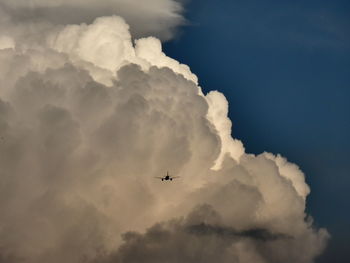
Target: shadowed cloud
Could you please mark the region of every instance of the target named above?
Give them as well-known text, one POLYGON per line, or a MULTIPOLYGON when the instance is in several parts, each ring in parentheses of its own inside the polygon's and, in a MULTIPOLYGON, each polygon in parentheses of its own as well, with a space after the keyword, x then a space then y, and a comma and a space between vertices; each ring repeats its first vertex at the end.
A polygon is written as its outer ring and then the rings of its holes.
POLYGON ((220 236, 224 238, 230 238, 245 237, 254 239, 262 241, 272 241, 280 239, 284 239, 293 238, 290 236, 285 234, 273 233, 267 229, 257 228, 240 231, 234 229, 229 227, 218 226, 205 224, 204 222, 200 224, 194 225, 189 226, 186 228, 189 233, 197 235, 216 235, 220 236))

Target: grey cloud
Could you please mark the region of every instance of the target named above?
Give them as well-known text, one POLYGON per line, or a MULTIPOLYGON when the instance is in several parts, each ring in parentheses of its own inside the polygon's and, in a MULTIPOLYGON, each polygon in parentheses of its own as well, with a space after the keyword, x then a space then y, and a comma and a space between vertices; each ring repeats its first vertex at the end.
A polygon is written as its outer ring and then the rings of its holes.
MULTIPOLYGON (((92 80, 86 71, 81 71, 66 63, 62 68, 48 70, 42 73, 30 71, 18 79, 6 100, 1 103, 0 112, 8 125, 1 135, 5 137, 7 147, 1 147, 1 169, 1 200, 1 232, 2 251, 9 251, 28 262, 77 262, 83 258, 94 258, 99 251, 108 250, 118 245, 119 234, 130 227, 138 229, 153 223, 158 217, 152 214, 164 205, 168 194, 154 178, 154 174, 161 174, 167 169, 177 172, 191 164, 207 170, 213 163, 219 151, 218 139, 206 118, 207 106, 203 97, 198 95, 196 85, 168 69, 151 68, 147 75, 138 66, 130 65, 120 69, 118 82, 108 88, 92 80)), ((172 194, 179 199, 178 189, 172 188, 172 194)))
POLYGON ((209 235, 219 236, 220 238, 227 239, 251 238, 260 241, 272 241, 280 239, 284 239, 293 238, 293 237, 287 234, 271 232, 269 229, 254 227, 256 228, 237 230, 232 227, 225 225, 222 220, 222 215, 219 214, 212 206, 207 204, 203 204, 196 207, 192 210, 186 218, 185 223, 184 230, 191 234, 198 235, 209 235))
POLYGON ((265 229, 260 228, 250 229, 242 231, 238 231, 232 228, 212 225, 201 223, 203 224, 192 225, 188 227, 188 231, 192 234, 203 235, 217 235, 226 238, 245 237, 263 241, 271 241, 279 239, 287 238, 291 238, 290 236, 282 234, 276 233, 272 233, 265 229))
POLYGON ((183 9, 181 1, 169 0, 148 0, 144 1, 130 0, 101 0, 103 1, 93 0, 84 1, 76 0, 62 0, 53 2, 46 0, 31 1, 11 0, 3 0, 0 4, 0 10, 5 13, 11 23, 16 24, 32 23, 34 24, 51 23, 57 25, 91 23, 98 17, 105 16, 118 15, 123 17, 131 27, 133 37, 156 36, 163 40, 171 39, 176 34, 177 28, 185 23, 182 13, 183 9))
MULTIPOLYGON (((305 241, 299 237, 293 237, 280 233, 273 233, 266 229, 249 229, 242 231, 237 231, 229 227, 220 226, 216 226, 204 223, 193 225, 188 225, 188 218, 180 218, 157 224, 148 229, 144 234, 133 232, 128 232, 123 235, 123 243, 116 252, 100 258, 93 262, 113 263, 121 262, 125 263, 142 262, 224 262, 268 262, 272 263, 283 262, 310 262, 310 258, 304 254, 296 253, 295 248, 305 241)), ((214 209, 210 206, 206 205, 201 205, 191 212, 191 215, 196 214, 205 221, 208 220, 207 216, 212 217, 213 213, 220 217, 214 209)))
POLYGON ((131 232, 124 234, 123 238, 125 243, 120 247, 117 253, 96 262, 151 262, 208 262, 238 262, 234 255, 230 256, 225 252, 229 246, 226 242, 218 238, 199 237, 189 234, 183 230, 181 225, 175 222, 167 224, 159 224, 152 227, 143 235, 131 232))

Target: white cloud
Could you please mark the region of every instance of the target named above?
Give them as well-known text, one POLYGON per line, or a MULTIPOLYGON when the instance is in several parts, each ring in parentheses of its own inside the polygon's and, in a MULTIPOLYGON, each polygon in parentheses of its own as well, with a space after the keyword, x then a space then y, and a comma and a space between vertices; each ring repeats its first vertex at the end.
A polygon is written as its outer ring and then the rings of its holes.
POLYGON ((217 91, 210 91, 206 96, 207 101, 209 105, 208 115, 208 119, 213 123, 219 134, 222 142, 221 149, 221 153, 215 164, 214 169, 219 169, 224 158, 226 154, 230 154, 231 157, 237 161, 239 161, 240 157, 244 154, 244 148, 242 142, 238 140, 232 138, 231 133, 231 129, 232 125, 231 121, 228 117, 228 102, 223 94, 217 91))
POLYGON ((122 18, 114 16, 112 17, 102 17, 97 19, 90 25, 83 24, 79 25, 71 25, 67 26, 61 30, 55 31, 48 36, 48 43, 50 47, 60 52, 68 54, 72 62, 87 68, 96 79, 106 84, 111 83, 110 78, 115 78, 115 72, 124 65, 132 63, 139 64, 144 70, 148 70, 151 66, 166 67, 171 68, 174 72, 182 74, 187 79, 197 82, 197 77, 192 73, 187 65, 181 64, 175 60, 168 57, 161 51, 161 44, 159 40, 153 37, 143 38, 136 41, 134 48, 128 26, 122 18), (89 62, 101 69, 106 70, 110 73, 107 78, 103 78, 106 74, 101 77, 100 71, 97 72, 96 67, 93 68, 85 62, 89 62))
POLYGON ((92 24, 58 26, 46 24, 26 33, 22 31, 2 42, 6 48, 0 50, 0 147, 0 261, 39 263, 78 262, 139 262, 156 262, 166 258, 173 261, 197 262, 214 258, 219 262, 291 262, 310 263, 324 249, 328 236, 327 230, 314 228, 310 219, 305 220, 305 202, 309 189, 299 168, 282 157, 266 153, 256 156, 245 153, 241 142, 231 137, 231 121, 227 118, 228 104, 222 93, 212 92, 204 96, 189 68, 166 56, 162 51, 160 41, 154 38, 145 38, 132 43, 127 24, 119 16, 97 18, 92 24), (176 182, 166 183, 154 178, 168 171, 181 177, 176 182), (205 258, 200 251, 209 251, 205 258), (122 239, 120 235, 133 230, 122 239))

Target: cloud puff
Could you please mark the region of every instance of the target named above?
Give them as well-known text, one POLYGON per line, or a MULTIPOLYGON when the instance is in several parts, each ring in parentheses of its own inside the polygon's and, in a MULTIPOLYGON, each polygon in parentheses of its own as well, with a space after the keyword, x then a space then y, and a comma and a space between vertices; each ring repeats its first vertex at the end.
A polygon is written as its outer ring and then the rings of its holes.
POLYGON ((256 156, 245 153, 242 143, 231 137, 231 121, 227 118, 228 104, 224 96, 218 92, 203 94, 194 75, 189 68, 168 57, 162 52, 160 41, 155 38, 143 38, 133 43, 126 23, 119 16, 97 18, 92 24, 69 25, 62 27, 47 25, 47 30, 38 32, 38 28, 26 35, 22 32, 17 38, 6 34, 0 54, 0 187, 0 262, 56 263, 61 262, 154 262, 162 261, 215 262, 310 262, 322 252, 328 238, 327 230, 314 228, 311 219, 305 215, 305 204, 309 189, 299 168, 281 156, 265 153, 256 156), (168 170, 182 178, 167 184, 153 177, 162 175, 168 170))
POLYGON ((88 69, 95 79, 107 84, 110 83, 110 78, 116 78, 116 71, 124 65, 132 63, 140 65, 144 70, 148 70, 151 66, 168 67, 177 73, 181 74, 188 79, 197 82, 197 77, 192 73, 187 65, 181 64, 175 60, 167 56, 162 52, 161 43, 158 39, 151 37, 143 38, 135 41, 135 48, 132 42, 129 27, 122 18, 115 16, 111 17, 102 17, 95 20, 93 24, 89 25, 84 24, 78 25, 70 25, 61 30, 55 31, 49 35, 47 42, 49 46, 55 50, 68 54, 73 63, 78 63, 79 66, 88 69), (97 66, 100 70, 96 70, 96 67, 91 70, 93 66, 97 66), (103 68, 104 72, 100 72, 103 68))

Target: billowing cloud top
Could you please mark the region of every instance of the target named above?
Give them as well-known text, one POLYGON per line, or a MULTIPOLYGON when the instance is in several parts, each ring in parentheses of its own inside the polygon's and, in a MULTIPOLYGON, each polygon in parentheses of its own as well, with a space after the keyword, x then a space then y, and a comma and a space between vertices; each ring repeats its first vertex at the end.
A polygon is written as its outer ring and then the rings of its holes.
MULTIPOLYGON (((325 247, 328 236, 327 230, 313 227, 311 218, 305 215, 305 201, 310 191, 299 168, 279 155, 264 153, 257 156, 245 153, 242 143, 231 137, 231 121, 227 118, 228 104, 223 94, 213 91, 204 95, 197 83, 197 78, 188 67, 166 56, 162 51, 160 41, 152 36, 132 42, 128 24, 119 16, 96 18, 92 23, 69 25, 44 24, 25 30, 25 24, 13 35, 2 28, 0 42, 0 211, 0 262, 56 263, 67 262, 229 262, 247 263, 288 262, 310 263, 325 247), (155 178, 168 171, 182 177, 170 183, 165 183, 155 178)), ((28 7, 25 2, 14 1, 13 5, 28 7)), ((35 6, 45 5, 46 1, 34 1, 35 6)))

